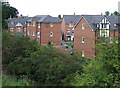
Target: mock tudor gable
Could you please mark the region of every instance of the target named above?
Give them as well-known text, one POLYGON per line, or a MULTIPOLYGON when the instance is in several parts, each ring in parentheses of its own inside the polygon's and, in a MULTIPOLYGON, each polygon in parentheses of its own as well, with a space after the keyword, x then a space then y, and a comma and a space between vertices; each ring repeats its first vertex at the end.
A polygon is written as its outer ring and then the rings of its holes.
POLYGON ((82 16, 79 20, 75 25, 74 27, 73 27, 75 31, 74 36, 74 49, 79 51, 80 53, 81 51, 82 56, 86 57, 87 58, 93 59, 96 54, 95 43, 96 45, 98 40, 99 42, 99 36, 103 37, 107 37, 107 39, 111 39, 110 40, 115 37, 118 37, 118 29, 120 24, 119 20, 120 20, 119 18, 118 20, 119 16, 112 16, 96 15, 82 15, 82 16), (94 39, 97 38, 97 41, 94 39), (101 31, 105 30, 104 31, 104 32, 101 31))

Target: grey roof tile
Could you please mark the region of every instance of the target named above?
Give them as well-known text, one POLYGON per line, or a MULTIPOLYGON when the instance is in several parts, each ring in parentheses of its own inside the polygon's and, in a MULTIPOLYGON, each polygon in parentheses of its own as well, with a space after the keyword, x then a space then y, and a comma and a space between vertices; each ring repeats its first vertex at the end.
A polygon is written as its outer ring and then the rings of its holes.
MULTIPOLYGON (((97 24, 101 22, 103 18, 105 18, 106 17, 110 23, 110 28, 111 30, 115 30, 118 29, 118 26, 114 26, 114 24, 120 24, 120 17, 118 16, 113 16, 99 15, 82 15, 82 17, 84 17, 90 26, 93 30, 99 30, 99 28, 97 28, 97 24)), ((81 18, 80 18, 78 22, 77 22, 74 27, 75 27, 77 23, 79 22, 81 18)), ((120 28, 120 27, 119 26, 119 28, 120 28)))
POLYGON ((31 17, 27 17, 29 18, 9 18, 8 21, 9 21, 8 26, 11 27, 15 27, 17 24, 18 23, 20 22, 24 28, 25 27, 26 27, 25 21, 26 23, 26 21, 31 19, 31 17))
POLYGON ((61 23, 61 19, 57 18, 59 17, 54 17, 47 15, 36 15, 35 17, 21 18, 11 18, 7 19, 9 20, 8 26, 11 27, 15 27, 19 21, 23 26, 23 27, 27 27, 26 26, 25 22, 31 22, 34 18, 36 22, 40 22, 49 23, 61 23), (12 23, 14 24, 11 24, 12 23))
POLYGON ((65 19, 65 23, 69 24, 71 21, 75 24, 77 23, 82 16, 80 15, 63 15, 64 19, 65 19))

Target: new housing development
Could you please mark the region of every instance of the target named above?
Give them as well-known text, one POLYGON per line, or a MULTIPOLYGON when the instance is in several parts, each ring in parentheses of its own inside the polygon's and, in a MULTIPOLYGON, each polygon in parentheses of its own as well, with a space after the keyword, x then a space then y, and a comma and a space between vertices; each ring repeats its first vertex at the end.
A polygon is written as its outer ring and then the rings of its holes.
POLYGON ((112 39, 118 37, 118 31, 120 23, 119 18, 120 20, 119 16, 115 16, 97 15, 77 15, 73 14, 75 15, 63 15, 63 17, 64 18, 60 19, 57 17, 53 17, 49 15, 37 15, 33 17, 19 18, 9 18, 9 24, 8 22, 9 31, 11 34, 15 34, 18 35, 22 34, 25 36, 29 36, 31 40, 32 39, 36 39, 37 42, 41 45, 45 45, 49 43, 51 43, 55 45, 56 46, 61 46, 61 42, 62 40, 75 42, 74 43, 74 50, 81 52, 82 57, 93 59, 97 52, 95 48, 95 46, 97 43, 96 39, 95 39, 96 37, 98 41, 100 37, 104 37, 110 40, 110 43, 112 43, 112 39))

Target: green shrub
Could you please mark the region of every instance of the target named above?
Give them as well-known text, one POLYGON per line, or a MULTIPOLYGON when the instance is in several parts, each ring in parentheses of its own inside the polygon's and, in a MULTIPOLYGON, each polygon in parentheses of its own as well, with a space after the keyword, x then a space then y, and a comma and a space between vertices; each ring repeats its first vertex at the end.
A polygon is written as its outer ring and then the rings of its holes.
POLYGON ((38 45, 38 43, 33 40, 29 40, 29 38, 27 37, 12 35, 6 32, 3 32, 3 66, 4 66, 3 70, 5 70, 11 75, 16 75, 16 77, 20 78, 24 76, 27 76, 29 79, 34 81, 38 83, 38 85, 43 85, 47 86, 54 85, 54 86, 59 85, 70 85, 69 81, 73 79, 72 75, 78 70, 82 72, 82 63, 86 62, 84 61, 83 61, 77 56, 66 54, 54 49, 53 46, 53 45, 46 46, 42 46, 38 45), (6 49, 7 47, 7 51, 6 49))

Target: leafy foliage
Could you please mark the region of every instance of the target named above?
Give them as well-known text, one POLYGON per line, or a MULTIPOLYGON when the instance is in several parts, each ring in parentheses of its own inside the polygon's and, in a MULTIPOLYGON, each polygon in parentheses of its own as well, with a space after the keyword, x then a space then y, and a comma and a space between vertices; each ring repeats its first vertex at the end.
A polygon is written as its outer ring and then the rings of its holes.
POLYGON ((33 81, 25 79, 26 78, 22 79, 18 79, 14 76, 8 75, 5 73, 3 74, 2 87, 5 88, 3 87, 14 86, 36 86, 34 85, 35 83, 33 81))
POLYGON ((82 67, 81 65, 85 63, 85 60, 81 60, 79 56, 72 56, 68 54, 63 53, 53 48, 54 47, 50 45, 46 46, 41 46, 34 41, 36 40, 29 40, 29 38, 27 37, 12 35, 11 36, 8 32, 4 31, 3 34, 3 53, 3 70, 5 70, 11 75, 15 75, 19 78, 27 77, 31 80, 35 81, 39 85, 49 86, 52 85, 56 86, 57 85, 70 85, 70 80, 74 79, 73 78, 73 74, 78 70, 82 72, 82 67))
POLYGON ((118 42, 117 44, 115 39, 114 38, 113 43, 109 43, 109 41, 104 42, 104 44, 99 43, 97 46, 96 44, 96 46, 98 53, 96 60, 92 60, 88 65, 83 65, 83 73, 79 74, 80 73, 76 72, 74 77, 74 81, 71 82, 72 85, 77 86, 99 86, 103 87, 107 86, 112 87, 120 87, 119 84, 120 80, 119 82, 120 71, 119 64, 120 62, 118 58, 118 42))
POLYGON ((2 4, 2 27, 3 29, 7 29, 8 28, 7 24, 8 26, 8 20, 7 22, 8 18, 10 18, 11 15, 12 19, 14 16, 16 18, 18 14, 19 13, 17 9, 13 7, 6 4, 2 4))

